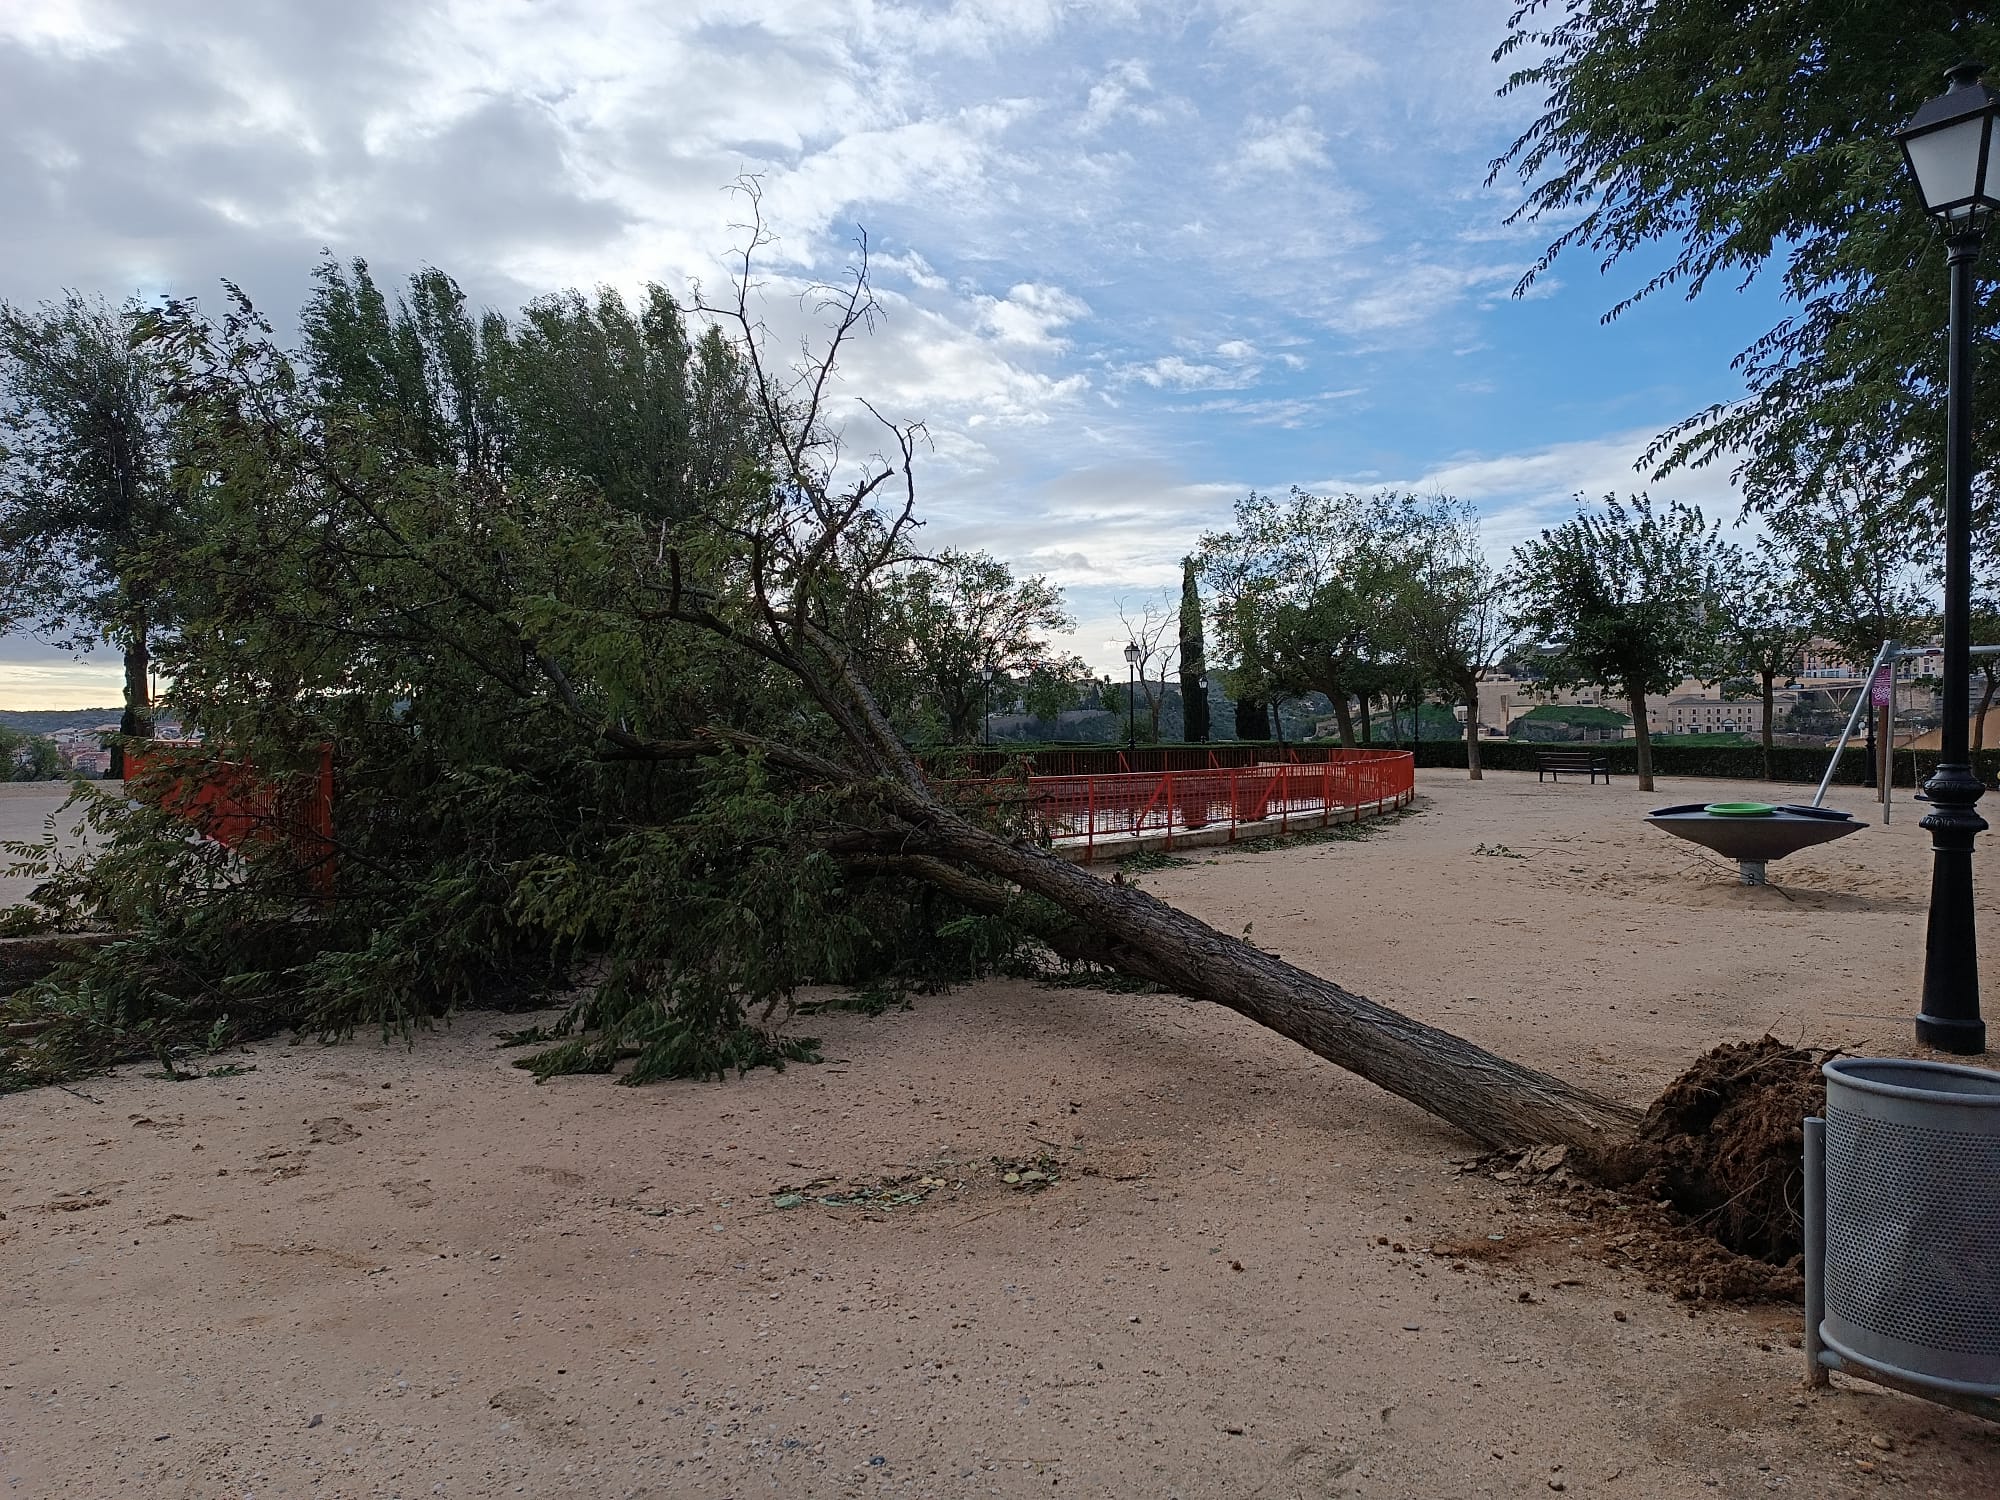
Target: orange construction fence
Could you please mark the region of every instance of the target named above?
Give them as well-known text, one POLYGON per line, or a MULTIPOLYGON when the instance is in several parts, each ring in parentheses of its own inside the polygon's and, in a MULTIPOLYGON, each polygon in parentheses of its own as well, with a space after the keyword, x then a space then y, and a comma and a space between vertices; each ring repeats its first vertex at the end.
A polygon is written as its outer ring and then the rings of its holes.
POLYGON ((1232 842, 1246 829, 1258 834, 1286 831, 1294 820, 1316 827, 1344 813, 1358 817, 1406 804, 1414 792, 1414 756, 1409 752, 1332 750, 1323 761, 1308 763, 1274 762, 1242 767, 1078 776, 1036 776, 1027 778, 1025 802, 1038 834, 1057 847, 1079 848, 1087 862, 1102 844, 1127 851, 1138 840, 1158 837, 1169 850, 1178 836, 1222 834, 1232 842))
POLYGON ((331 747, 321 747, 316 770, 279 779, 265 776, 245 761, 224 759, 202 741, 156 741, 126 747, 127 791, 187 821, 198 833, 230 849, 253 854, 280 843, 289 849, 319 895, 331 895, 335 869, 332 822, 333 777, 331 747))

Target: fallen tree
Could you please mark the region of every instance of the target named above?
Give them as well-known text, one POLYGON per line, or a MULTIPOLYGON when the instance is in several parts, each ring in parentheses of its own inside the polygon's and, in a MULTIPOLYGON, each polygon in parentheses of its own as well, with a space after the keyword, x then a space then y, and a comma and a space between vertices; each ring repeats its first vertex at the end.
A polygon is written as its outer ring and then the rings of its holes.
POLYGON ((852 408, 878 425, 880 452, 859 460, 841 442, 835 410, 840 352, 874 315, 864 260, 843 287, 815 289, 830 329, 821 353, 795 369, 771 369, 754 297, 755 230, 726 305, 702 310, 730 336, 731 384, 756 441, 674 510, 616 503, 572 473, 506 472, 482 441, 473 467, 413 455, 398 435, 411 424, 298 374, 245 304, 216 327, 186 304, 157 315, 149 331, 173 376, 204 538, 199 551, 153 558, 184 616, 166 660, 184 714, 266 766, 327 740, 351 756, 337 840, 343 896, 307 923, 270 920, 289 895, 276 859, 229 871, 124 815, 83 881, 102 910, 119 902, 177 967, 123 943, 117 967, 70 980, 98 986, 97 1016, 184 996, 191 1016, 234 1025, 403 1026, 527 971, 554 979, 584 962, 594 978, 545 1040, 539 1070, 636 1068, 627 1078, 709 1073, 803 1054, 764 1023, 800 984, 882 968, 935 978, 910 949, 1034 941, 1066 961, 1099 965, 1238 1012, 1498 1149, 1557 1143, 1629 1175, 1641 1112, 1372 1002, 1127 885, 1102 881, 1042 848, 1021 799, 991 785, 931 781, 870 685, 898 653, 876 607, 885 580, 924 561, 916 546, 916 460, 924 430, 852 408), (258 932, 258 954, 232 956, 233 933, 258 932))

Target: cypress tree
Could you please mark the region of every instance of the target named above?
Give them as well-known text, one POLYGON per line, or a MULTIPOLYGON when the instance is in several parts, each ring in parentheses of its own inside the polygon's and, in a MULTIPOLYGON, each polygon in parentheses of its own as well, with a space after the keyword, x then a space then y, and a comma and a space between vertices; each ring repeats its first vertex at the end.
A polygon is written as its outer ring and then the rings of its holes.
POLYGON ((1183 582, 1180 613, 1180 670, 1184 723, 1183 739, 1189 743, 1204 743, 1210 738, 1210 714, 1205 679, 1205 638, 1196 562, 1191 555, 1183 560, 1183 582))

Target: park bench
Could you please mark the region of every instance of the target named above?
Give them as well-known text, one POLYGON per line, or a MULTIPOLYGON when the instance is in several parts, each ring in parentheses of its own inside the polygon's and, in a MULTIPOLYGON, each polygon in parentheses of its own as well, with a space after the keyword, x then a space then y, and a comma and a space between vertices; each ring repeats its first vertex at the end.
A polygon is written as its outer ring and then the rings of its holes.
POLYGON ((1562 773, 1587 774, 1592 785, 1601 774, 1608 785, 1610 777, 1608 758, 1604 754, 1585 751, 1545 751, 1537 754, 1538 781, 1551 778, 1559 779, 1562 773))

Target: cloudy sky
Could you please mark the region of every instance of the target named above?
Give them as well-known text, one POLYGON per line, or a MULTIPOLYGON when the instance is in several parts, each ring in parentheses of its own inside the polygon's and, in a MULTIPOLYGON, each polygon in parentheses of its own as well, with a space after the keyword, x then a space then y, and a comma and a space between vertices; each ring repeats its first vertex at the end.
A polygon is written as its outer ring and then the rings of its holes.
MULTIPOLYGON (((1511 291, 1552 231, 1506 226, 1520 183, 1485 184, 1488 163, 1531 117, 1533 99, 1496 97, 1506 0, 645 0, 0 0, 0 299, 29 304, 73 287, 119 297, 214 293, 226 275, 287 326, 322 247, 396 278, 426 263, 449 270, 475 302, 504 310, 561 285, 719 284, 743 207, 727 188, 746 172, 763 179, 773 322, 797 316, 787 290, 845 267, 864 228, 885 320, 846 365, 850 387, 898 417, 926 419, 936 443, 922 476, 931 543, 983 547, 1064 585, 1081 623, 1072 645, 1106 670, 1118 663, 1117 610, 1178 582, 1178 558, 1249 488, 1415 485, 1477 500, 1494 551, 1569 508, 1570 494, 1634 488, 1633 459, 1664 425, 1738 391, 1728 359, 1778 313, 1765 287, 1650 304, 1607 329, 1599 316, 1647 270, 1566 260, 1525 299, 1511 291)), ((0 707, 116 701, 114 663, 78 667, 17 639, 0 643, 0 707)), ((1658 486, 1734 516, 1727 475, 1707 472, 1658 486)))

